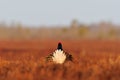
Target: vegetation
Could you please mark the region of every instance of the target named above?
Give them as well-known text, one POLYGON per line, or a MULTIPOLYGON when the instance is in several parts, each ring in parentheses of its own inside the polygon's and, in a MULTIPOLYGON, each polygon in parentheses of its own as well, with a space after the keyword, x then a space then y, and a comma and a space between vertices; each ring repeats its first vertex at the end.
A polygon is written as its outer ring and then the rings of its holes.
POLYGON ((86 39, 120 39, 120 28, 115 25, 110 24, 106 23, 89 25, 84 24, 80 24, 77 20, 74 20, 72 21, 70 26, 64 26, 66 25, 61 26, 57 25, 60 27, 49 27, 45 26, 47 27, 42 26, 40 27, 38 26, 34 27, 26 26, 19 23, 18 24, 6 25, 5 23, 1 23, 0 26, 0 39, 4 40, 8 40, 9 38, 9 40, 13 39, 11 40, 17 40, 15 39, 20 40, 18 39, 23 40, 30 39, 28 40, 35 39, 83 39, 81 38, 86 39))
POLYGON ((118 47, 119 44, 120 46, 120 42, 116 41, 63 41, 65 50, 68 50, 74 57, 74 61, 72 62, 67 62, 62 65, 59 64, 49 63, 45 61, 45 56, 52 52, 56 45, 54 44, 58 42, 56 41, 52 41, 46 40, 48 41, 21 41, 17 42, 11 41, 6 41, 0 42, 0 80, 49 80, 47 79, 52 80, 119 80, 120 78, 119 73, 120 75, 120 50, 118 47), (48 46, 48 42, 50 46, 51 44, 51 47, 48 46), (73 45, 70 47, 68 46, 73 45))
POLYGON ((87 27, 83 25, 79 28, 79 34, 81 38, 86 36, 87 35, 89 31, 87 27))

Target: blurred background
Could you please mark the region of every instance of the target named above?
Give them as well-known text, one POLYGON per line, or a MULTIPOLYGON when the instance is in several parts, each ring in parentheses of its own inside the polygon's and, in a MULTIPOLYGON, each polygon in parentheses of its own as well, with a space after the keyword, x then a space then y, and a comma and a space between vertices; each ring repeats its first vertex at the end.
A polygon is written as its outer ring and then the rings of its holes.
POLYGON ((96 39, 102 40, 107 39, 113 40, 116 39, 120 39, 120 13, 119 9, 120 5, 119 6, 120 1, 118 0, 73 0, 58 0, 60 1, 52 0, 18 0, 0 0, 0 40, 21 40, 48 39, 96 39))

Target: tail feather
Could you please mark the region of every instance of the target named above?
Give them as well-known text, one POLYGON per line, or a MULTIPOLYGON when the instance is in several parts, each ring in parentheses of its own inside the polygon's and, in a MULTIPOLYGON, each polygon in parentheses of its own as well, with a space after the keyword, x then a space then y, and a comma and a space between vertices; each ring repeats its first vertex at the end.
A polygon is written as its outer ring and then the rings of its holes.
POLYGON ((67 56, 66 60, 69 61, 73 61, 73 56, 71 54, 67 53, 66 54, 66 58, 67 56))
POLYGON ((71 54, 68 53, 63 51, 62 44, 60 42, 58 43, 57 50, 55 50, 55 52, 52 53, 53 53, 48 55, 48 56, 46 57, 46 61, 49 62, 53 61, 53 62, 60 62, 60 63, 63 63, 63 61, 71 61, 71 62, 75 62, 73 61, 73 56, 71 54), (62 60, 62 61, 61 60, 62 60), (61 62, 60 61, 61 61, 61 62))

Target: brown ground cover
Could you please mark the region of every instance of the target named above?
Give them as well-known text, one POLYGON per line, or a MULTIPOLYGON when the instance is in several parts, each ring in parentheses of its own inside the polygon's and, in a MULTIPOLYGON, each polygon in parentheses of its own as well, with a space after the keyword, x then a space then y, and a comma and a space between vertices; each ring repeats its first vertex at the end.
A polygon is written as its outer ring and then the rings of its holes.
POLYGON ((101 41, 97 40, 63 40, 61 41, 63 45, 63 49, 68 52, 72 54, 74 58, 74 61, 72 62, 68 62, 62 65, 52 63, 48 63, 45 61, 45 57, 50 53, 51 53, 55 50, 57 46, 58 40, 36 40, 32 41, 28 40, 24 41, 0 41, 0 80, 119 80, 120 78, 120 41, 115 41, 105 40, 101 41))

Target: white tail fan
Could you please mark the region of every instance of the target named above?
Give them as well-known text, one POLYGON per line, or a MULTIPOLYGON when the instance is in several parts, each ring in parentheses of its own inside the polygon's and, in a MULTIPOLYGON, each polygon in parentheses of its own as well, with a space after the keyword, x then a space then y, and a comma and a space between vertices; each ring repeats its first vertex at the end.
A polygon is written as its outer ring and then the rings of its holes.
POLYGON ((57 63, 61 64, 65 62, 66 58, 66 57, 65 53, 61 50, 57 50, 53 53, 53 57, 52 58, 55 63, 57 63))

